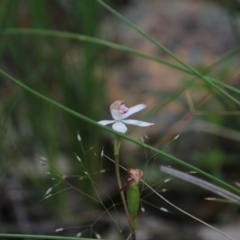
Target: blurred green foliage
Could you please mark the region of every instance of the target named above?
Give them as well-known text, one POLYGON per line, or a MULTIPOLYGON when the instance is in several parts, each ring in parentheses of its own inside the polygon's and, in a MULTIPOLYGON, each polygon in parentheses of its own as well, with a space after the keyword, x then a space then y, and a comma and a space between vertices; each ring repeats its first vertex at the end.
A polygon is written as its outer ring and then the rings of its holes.
MULTIPOLYGON (((0 44, 0 63, 2 68, 38 92, 59 102, 64 105, 93 119, 97 117, 104 101, 104 85, 102 81, 100 62, 101 49, 96 45, 67 39, 19 35, 17 36, 2 36, 0 44), (101 95, 101 101, 98 100, 101 95)), ((94 146, 97 152, 99 142, 97 129, 92 127, 76 118, 69 115, 28 93, 8 81, 1 81, 0 99, 1 127, 1 136, 2 140, 0 146, 2 154, 1 173, 2 177, 6 172, 6 168, 27 159, 23 164, 37 165, 34 159, 37 155, 46 157, 50 163, 56 165, 59 157, 62 153, 70 159, 75 159, 73 151, 81 155, 79 143, 77 139, 77 133, 79 132, 86 147, 94 146)), ((94 37, 98 35, 98 6, 95 0, 67 1, 29 0, 3 0, 0 4, 0 19, 1 29, 12 28, 58 29, 94 37)), ((87 160, 90 167, 89 171, 94 171, 93 155, 89 154, 87 160)), ((79 166, 78 161, 73 161, 69 164, 74 172, 79 166)), ((83 188, 92 189, 85 181, 83 188)), ((38 187, 37 181, 32 182, 38 187)), ((62 198, 61 193, 58 198, 62 198)))

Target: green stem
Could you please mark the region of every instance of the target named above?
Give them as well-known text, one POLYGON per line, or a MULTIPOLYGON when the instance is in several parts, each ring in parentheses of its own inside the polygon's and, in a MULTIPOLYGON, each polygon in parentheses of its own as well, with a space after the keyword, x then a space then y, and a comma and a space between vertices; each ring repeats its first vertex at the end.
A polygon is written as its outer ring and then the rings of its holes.
POLYGON ((136 232, 137 218, 138 208, 139 210, 140 197, 139 186, 132 186, 130 182, 127 192, 128 209, 130 214, 131 219, 131 223, 130 224, 132 240, 135 240, 136 238, 136 232))
MULTIPOLYGON (((122 185, 121 180, 119 168, 119 158, 120 142, 120 137, 118 136, 116 136, 115 144, 114 145, 114 149, 115 165, 115 169, 117 181, 119 189, 120 190, 122 189, 122 185)), ((130 226, 131 226, 131 218, 128 209, 125 196, 124 193, 124 191, 120 191, 120 193, 122 201, 127 218, 130 226)))
POLYGON ((131 220, 131 234, 132 240, 136 240, 136 227, 137 217, 135 216, 136 217, 132 217, 131 220))

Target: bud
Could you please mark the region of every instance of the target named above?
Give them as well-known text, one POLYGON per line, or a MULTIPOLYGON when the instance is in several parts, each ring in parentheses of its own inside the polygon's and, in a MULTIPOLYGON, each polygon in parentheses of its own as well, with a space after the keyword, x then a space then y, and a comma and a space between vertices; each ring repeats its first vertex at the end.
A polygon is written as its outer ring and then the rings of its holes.
POLYGON ((126 179, 130 186, 135 187, 133 186, 138 186, 140 181, 141 181, 142 175, 143 177, 143 171, 139 169, 135 169, 129 168, 128 171, 127 179, 126 179))
POLYGON ((131 217, 135 217, 137 215, 139 207, 140 199, 140 197, 139 186, 138 186, 143 175, 143 171, 139 169, 128 169, 128 173, 127 178, 126 180, 129 185, 127 192, 128 207, 129 211, 131 217))
POLYGON ((128 170, 128 174, 126 178, 126 182, 124 186, 129 185, 129 187, 127 191, 127 196, 128 208, 130 216, 130 225, 131 233, 135 236, 137 220, 137 215, 139 207, 140 199, 139 184, 143 175, 143 171, 139 169, 133 169, 129 168, 128 170))

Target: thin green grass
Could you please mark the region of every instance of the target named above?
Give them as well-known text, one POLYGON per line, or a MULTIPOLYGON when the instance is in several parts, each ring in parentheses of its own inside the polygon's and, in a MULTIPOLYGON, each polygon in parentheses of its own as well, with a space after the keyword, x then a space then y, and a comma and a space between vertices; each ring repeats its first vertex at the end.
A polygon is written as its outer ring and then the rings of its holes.
POLYGON ((216 90, 222 94, 230 100, 239 106, 240 106, 240 102, 231 95, 217 85, 204 75, 202 74, 187 63, 177 56, 172 52, 165 47, 159 42, 154 39, 149 35, 140 29, 138 27, 123 16, 117 12, 108 5, 104 3, 104 2, 100 0, 95 0, 101 5, 123 21, 124 22, 130 27, 135 30, 148 40, 166 53, 174 59, 176 60, 182 65, 191 73, 203 80, 216 90))
MULTIPOLYGON (((104 40, 80 34, 73 33, 54 30, 42 29, 12 29, 10 28, 0 32, 0 34, 5 35, 36 35, 52 37, 66 38, 73 39, 94 44, 105 46, 110 48, 128 53, 134 55, 142 57, 146 59, 152 60, 160 63, 182 72, 188 73, 197 77, 200 77, 196 73, 192 71, 185 67, 180 66, 176 64, 156 56, 139 51, 128 47, 104 40)), ((216 62, 212 66, 206 67, 211 69, 215 67, 219 64, 228 60, 232 58, 240 52, 240 48, 236 46, 236 48, 230 51, 224 55, 216 62)), ((211 77, 207 78, 214 83, 235 93, 240 94, 240 90, 234 87, 211 77)))
POLYGON ((49 235, 50 236, 44 235, 39 235, 17 234, 4 234, 0 233, 0 237, 14 238, 29 239, 41 239, 58 240, 82 240, 97 239, 95 238, 90 238, 68 237, 55 236, 49 235))
POLYGON ((225 182, 205 172, 200 169, 195 167, 192 165, 187 163, 182 160, 175 157, 166 153, 146 144, 136 140, 124 134, 119 133, 108 127, 99 124, 95 121, 83 115, 72 110, 49 98, 30 88, 5 72, 1 69, 0 70, 0 74, 1 74, 5 77, 32 94, 53 105, 63 110, 68 113, 73 115, 93 125, 108 131, 118 136, 128 140, 136 144, 154 152, 169 159, 178 163, 205 176, 222 185, 240 194, 240 190, 225 182))
MULTIPOLYGON (((231 61, 239 54, 240 48, 238 47, 230 51, 220 58, 216 63, 201 70, 195 69, 176 55, 109 6, 101 0, 89 0, 75 1, 73 10, 72 17, 80 26, 76 29, 83 34, 61 31, 51 30, 55 27, 51 18, 51 11, 47 1, 28 1, 26 5, 30 18, 30 29, 16 28, 18 24, 16 9, 20 8, 22 1, 13 6, 13 1, 1 1, 0 20, 2 27, 0 34, 4 40, 0 45, 0 52, 4 58, 6 48, 16 69, 12 74, 8 74, 9 70, 0 69, 0 73, 5 79, 21 88, 17 97, 20 101, 15 101, 14 97, 1 106, 2 112, 5 117, 2 121, 3 128, 8 123, 8 119, 14 111, 14 106, 24 105, 26 115, 22 120, 28 122, 37 141, 36 146, 41 146, 46 151, 50 161, 57 159, 60 145, 64 148, 66 143, 75 151, 79 147, 69 135, 75 136, 79 127, 88 148, 93 144, 99 153, 99 129, 102 129, 138 145, 152 152, 155 156, 161 156, 199 173, 211 180, 239 194, 240 190, 224 181, 172 155, 166 153, 147 144, 115 131, 108 127, 100 125, 96 122, 104 105, 104 84, 98 70, 100 58, 102 51, 101 47, 107 47, 151 60, 167 66, 171 69, 175 69, 193 76, 193 79, 185 81, 166 98, 154 108, 150 110, 146 117, 147 118, 158 112, 169 103, 175 100, 186 90, 197 88, 201 85, 211 96, 211 102, 217 101, 228 110, 240 105, 238 98, 240 90, 224 82, 224 80, 232 70, 231 61), (140 51, 97 38, 98 32, 98 22, 97 15, 99 6, 102 6, 126 23, 129 27, 135 30, 150 42, 173 58, 178 64, 160 58, 140 51), (65 66, 68 61, 63 57, 69 48, 65 41, 76 40, 77 44, 81 44, 83 62, 76 69, 65 66), (214 73, 215 78, 209 75, 222 63, 224 70, 218 74, 214 73), (7 21, 7 10, 13 16, 7 21), (45 77, 53 75, 54 79, 45 79, 45 77), (31 64, 27 59, 35 59, 31 64), (66 137, 66 142, 59 139, 66 137), (67 127, 60 131, 62 125, 67 127), (45 74, 49 71, 53 74, 45 74), (60 121, 61 116, 65 119, 60 121)), ((90 177, 89 184, 84 186, 89 192, 83 191, 87 198, 91 197, 91 191, 97 192, 97 186, 93 174, 99 166, 92 152, 88 156, 84 154, 84 163, 88 165, 90 177)), ((63 237, 13 234, 0 234, 3 237, 13 237, 43 239, 84 239, 63 237)), ((59 207, 67 211, 64 196, 60 196, 59 192, 64 192, 61 186, 57 184, 54 188, 56 195, 60 198, 59 207)), ((238 37, 235 14, 233 15, 232 27, 238 37)), ((6 147, 1 143, 1 150, 5 151, 6 147)), ((9 154, 9 159, 14 157, 14 154, 9 154)), ((150 189, 151 185, 145 185, 150 189)), ((155 162, 159 161, 156 157, 155 162)))

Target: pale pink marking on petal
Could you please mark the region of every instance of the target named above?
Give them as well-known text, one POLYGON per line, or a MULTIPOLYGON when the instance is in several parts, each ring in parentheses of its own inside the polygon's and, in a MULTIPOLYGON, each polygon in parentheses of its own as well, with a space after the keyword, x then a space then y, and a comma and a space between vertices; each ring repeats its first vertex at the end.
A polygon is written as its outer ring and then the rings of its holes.
POLYGON ((143 104, 140 104, 136 105, 128 109, 128 113, 127 111, 126 113, 122 115, 122 119, 124 119, 135 113, 140 111, 146 107, 148 105, 143 104))
POLYGON ((101 120, 103 121, 98 121, 99 124, 103 125, 107 125, 115 122, 115 120, 101 120))
POLYGON ((127 129, 126 125, 123 123, 119 121, 120 122, 115 122, 112 126, 112 128, 116 131, 123 133, 126 133, 127 129))
POLYGON ((128 120, 123 120, 121 121, 127 124, 130 124, 135 125, 141 127, 146 127, 156 125, 154 123, 150 123, 142 121, 137 120, 127 119, 128 120))
POLYGON ((118 110, 112 109, 111 112, 112 118, 119 121, 120 120, 122 120, 122 116, 123 116, 118 110))

